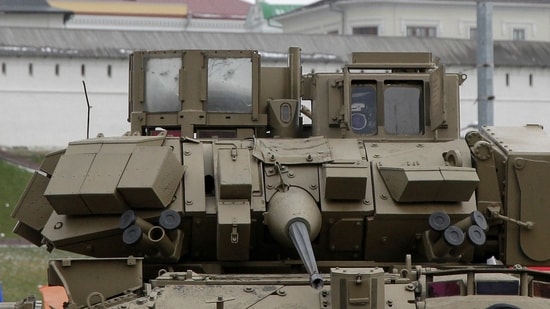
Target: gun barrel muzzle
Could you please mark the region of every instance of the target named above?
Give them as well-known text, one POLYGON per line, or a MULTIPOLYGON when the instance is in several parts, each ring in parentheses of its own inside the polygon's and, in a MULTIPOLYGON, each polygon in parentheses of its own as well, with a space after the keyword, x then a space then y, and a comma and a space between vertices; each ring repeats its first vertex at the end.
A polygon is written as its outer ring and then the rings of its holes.
POLYGON ((307 271, 310 276, 310 283, 313 288, 317 289, 321 289, 324 283, 322 277, 319 273, 316 262, 312 247, 310 242, 308 229, 305 223, 301 221, 296 221, 291 223, 289 227, 289 235, 302 260, 307 271))

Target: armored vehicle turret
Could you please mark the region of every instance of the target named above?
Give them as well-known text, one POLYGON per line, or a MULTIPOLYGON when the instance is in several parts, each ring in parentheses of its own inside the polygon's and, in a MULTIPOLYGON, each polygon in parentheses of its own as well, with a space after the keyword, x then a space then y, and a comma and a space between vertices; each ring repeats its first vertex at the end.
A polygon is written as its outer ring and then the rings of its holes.
POLYGON ((550 266, 550 247, 545 226, 550 223, 550 191, 546 188, 550 170, 550 140, 540 126, 532 125, 520 128, 486 127, 459 137, 459 88, 467 76, 447 72, 430 53, 355 53, 340 72, 302 75, 300 48, 289 48, 287 67, 263 67, 259 52, 247 50, 183 50, 134 52, 130 58, 129 113, 130 129, 123 137, 96 137, 70 143, 66 149, 48 155, 34 175, 13 214, 18 221, 15 231, 36 245, 83 254, 94 259, 63 259, 50 261, 49 284, 63 286, 69 298, 64 307, 139 308, 443 308, 541 308, 550 306, 550 276, 535 267, 550 266))

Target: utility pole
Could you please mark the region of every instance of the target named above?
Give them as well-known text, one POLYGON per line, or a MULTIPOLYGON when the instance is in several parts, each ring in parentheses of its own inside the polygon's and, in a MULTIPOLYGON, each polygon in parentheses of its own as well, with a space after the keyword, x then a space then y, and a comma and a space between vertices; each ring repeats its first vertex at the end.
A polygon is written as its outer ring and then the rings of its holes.
POLYGON ((477 8, 477 32, 476 36, 477 44, 477 51, 476 55, 477 63, 477 73, 478 95, 477 99, 478 115, 478 127, 480 128, 484 125, 494 125, 493 113, 494 109, 493 78, 494 59, 493 54, 493 42, 492 19, 493 3, 489 1, 480 1, 476 2, 477 8))

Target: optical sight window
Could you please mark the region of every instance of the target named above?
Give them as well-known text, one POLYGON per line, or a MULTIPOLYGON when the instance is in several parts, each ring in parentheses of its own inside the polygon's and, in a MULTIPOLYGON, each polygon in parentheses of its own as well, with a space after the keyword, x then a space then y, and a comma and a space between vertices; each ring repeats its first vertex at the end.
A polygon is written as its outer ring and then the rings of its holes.
POLYGON ((376 111, 376 88, 374 84, 360 83, 362 84, 356 83, 352 85, 351 94, 351 102, 350 106, 351 110, 351 127, 354 133, 359 134, 374 134, 377 132, 376 111))
POLYGON ((235 113, 252 113, 252 64, 250 58, 210 58, 208 61, 208 98, 206 104, 206 112, 212 112, 235 113))
POLYGON ((414 135, 422 133, 422 106, 421 102, 422 94, 422 85, 419 83, 402 83, 404 82, 394 83, 386 82, 384 92, 384 128, 387 134, 404 135, 414 135))

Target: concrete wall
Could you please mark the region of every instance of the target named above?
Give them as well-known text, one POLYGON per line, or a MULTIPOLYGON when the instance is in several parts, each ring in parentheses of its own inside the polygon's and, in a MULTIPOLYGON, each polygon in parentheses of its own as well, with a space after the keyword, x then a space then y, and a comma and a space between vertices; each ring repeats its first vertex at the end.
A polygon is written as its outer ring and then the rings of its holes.
MULTIPOLYGON (((548 86, 550 83, 550 70, 547 68, 512 68, 500 67, 495 69, 494 74, 494 124, 501 126, 522 126, 528 123, 535 123, 543 125, 546 130, 550 129, 550 90, 548 86)), ((467 74, 468 78, 465 83, 461 86, 461 127, 464 128, 468 126, 477 124, 477 74, 475 68, 471 67, 450 67, 446 71, 455 72, 461 72, 467 74)))
POLYGON ((1 60, 6 71, 0 72, 0 131, 0 145, 11 146, 52 147, 63 147, 71 140, 86 139, 87 106, 82 81, 86 82, 91 108, 90 136, 94 136, 101 132, 108 136, 121 135, 130 128, 126 122, 127 114, 128 65, 126 60, 68 59, 47 58, 43 59, 15 58, 5 58, 1 60), (111 75, 108 74, 108 66, 111 66, 111 75), (55 67, 59 66, 58 75, 55 67), (32 64, 32 75, 29 68, 32 64), (84 75, 81 73, 84 65, 84 75))
MULTIPOLYGON (((5 72, 0 72, 0 145, 57 148, 65 147, 68 142, 86 138, 87 107, 82 84, 83 79, 86 83, 91 106, 90 137, 102 132, 107 136, 120 136, 130 128, 127 117, 128 64, 127 60, 46 58, 34 59, 21 57, 0 59, 5 66, 5 72), (28 70, 32 62, 32 75, 28 70), (108 66, 111 66, 111 75, 108 74, 108 66), (60 67, 56 75, 56 65, 60 67), (83 64, 85 69, 83 77, 82 73, 83 64)), ((550 129, 550 68, 510 68, 500 67, 495 69, 494 84, 496 101, 494 115, 495 125, 519 126, 529 123, 539 123, 550 129)), ((468 78, 461 88, 461 128, 477 124, 477 89, 476 72, 474 67, 448 67, 447 72, 466 73, 468 78)), ((340 68, 339 64, 318 63, 303 63, 303 73, 318 72, 334 72, 340 68)), ((282 62, 271 65, 280 66, 287 64, 282 62)))
POLYGON ((182 18, 152 17, 107 16, 103 15, 75 15, 66 23, 66 28, 71 29, 93 29, 116 30, 126 30, 169 31, 206 31, 229 32, 245 32, 244 20, 218 19, 182 18))

